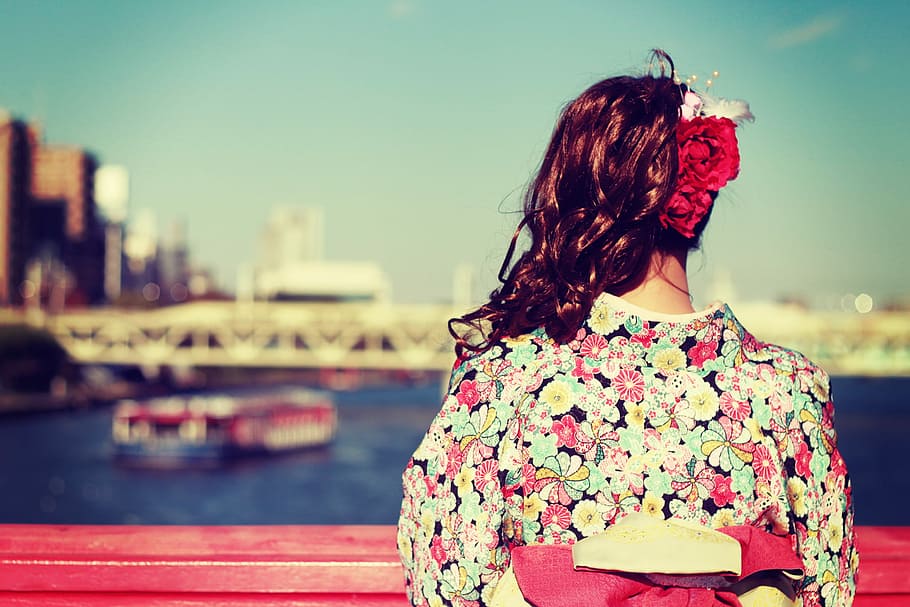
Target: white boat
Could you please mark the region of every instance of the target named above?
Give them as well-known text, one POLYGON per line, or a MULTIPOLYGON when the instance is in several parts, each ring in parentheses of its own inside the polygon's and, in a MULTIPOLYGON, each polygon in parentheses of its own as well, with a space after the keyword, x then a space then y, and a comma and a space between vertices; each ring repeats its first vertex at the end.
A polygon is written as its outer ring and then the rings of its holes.
POLYGON ((327 393, 301 389, 262 392, 248 396, 225 394, 202 394, 173 396, 142 401, 126 400, 118 403, 113 414, 112 434, 115 456, 139 463, 160 464, 199 462, 215 462, 244 455, 277 453, 325 445, 333 439, 338 424, 335 405, 327 393))

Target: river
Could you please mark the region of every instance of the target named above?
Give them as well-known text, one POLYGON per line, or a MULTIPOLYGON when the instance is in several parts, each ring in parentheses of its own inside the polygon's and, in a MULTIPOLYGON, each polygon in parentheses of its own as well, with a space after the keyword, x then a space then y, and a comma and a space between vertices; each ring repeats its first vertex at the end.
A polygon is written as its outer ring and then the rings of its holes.
MULTIPOLYGON (((0 523, 245 525, 250 524, 391 524, 396 522, 400 499, 400 473, 439 406, 439 385, 428 386, 375 388, 334 394, 340 416, 337 439, 326 448, 275 457, 242 460, 223 467, 208 469, 147 470, 119 466, 112 457, 109 408, 0 417, 0 523)), ((910 378, 837 378, 833 380, 840 446, 853 478, 858 525, 910 525, 905 505, 910 497, 910 481, 903 453, 910 430, 910 378)))

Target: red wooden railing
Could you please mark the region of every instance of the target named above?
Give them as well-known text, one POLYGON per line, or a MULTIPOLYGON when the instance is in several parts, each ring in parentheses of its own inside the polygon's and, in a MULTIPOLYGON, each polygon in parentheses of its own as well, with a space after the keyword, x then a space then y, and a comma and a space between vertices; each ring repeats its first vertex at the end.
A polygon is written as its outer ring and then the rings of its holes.
MULTIPOLYGON (((87 606, 200 607, 222 606, 327 607, 333 605, 356 605, 366 607, 405 606, 401 572, 396 553, 394 528, 387 526, 273 526, 251 527, 80 526, 0 525, 0 606, 83 607, 87 606)), ((856 607, 910 607, 910 527, 862 527, 857 530, 861 561, 856 607)))

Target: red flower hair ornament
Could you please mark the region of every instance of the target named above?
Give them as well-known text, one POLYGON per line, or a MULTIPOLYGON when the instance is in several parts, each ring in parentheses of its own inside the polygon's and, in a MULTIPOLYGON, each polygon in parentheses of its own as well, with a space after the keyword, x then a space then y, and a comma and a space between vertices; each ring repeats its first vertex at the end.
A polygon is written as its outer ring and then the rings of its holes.
POLYGON ((661 224, 666 228, 672 228, 688 239, 694 237, 696 226, 708 213, 719 189, 738 176, 740 159, 735 131, 736 126, 746 120, 754 120, 746 102, 737 100, 716 99, 687 90, 684 95, 677 131, 679 166, 676 189, 659 216, 661 224))

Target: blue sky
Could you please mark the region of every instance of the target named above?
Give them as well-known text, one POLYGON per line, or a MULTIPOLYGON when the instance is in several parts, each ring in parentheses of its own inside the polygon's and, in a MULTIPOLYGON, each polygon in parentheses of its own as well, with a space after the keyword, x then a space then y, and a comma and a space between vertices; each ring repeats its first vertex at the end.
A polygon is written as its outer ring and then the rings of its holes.
POLYGON ((454 266, 466 262, 475 268, 478 297, 489 290, 515 224, 522 191, 538 163, 560 107, 601 77, 642 70, 651 47, 668 49, 682 73, 721 73, 714 90, 720 95, 748 99, 758 120, 740 130, 742 173, 721 195, 701 251, 691 258, 696 297, 707 301, 713 276, 727 274, 744 300, 799 296, 824 306, 849 293, 869 292, 879 303, 910 294, 906 236, 910 219, 906 194, 908 121, 899 114, 910 94, 906 73, 908 4, 895 0, 870 7, 826 2, 586 2, 296 1, 0 1, 0 104, 18 117, 42 122, 47 143, 84 145, 103 162, 126 165, 132 177, 130 210, 154 209, 162 229, 174 221, 184 221, 193 259, 230 284, 238 265, 255 260, 259 233, 275 205, 323 206, 329 259, 378 261, 391 276, 395 301, 438 301, 450 296, 454 266))

